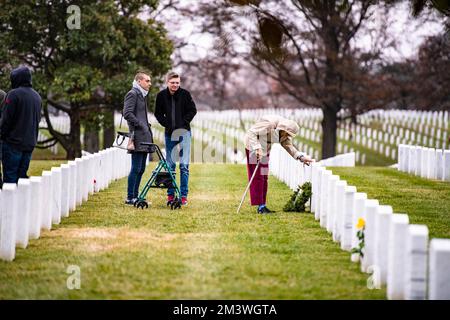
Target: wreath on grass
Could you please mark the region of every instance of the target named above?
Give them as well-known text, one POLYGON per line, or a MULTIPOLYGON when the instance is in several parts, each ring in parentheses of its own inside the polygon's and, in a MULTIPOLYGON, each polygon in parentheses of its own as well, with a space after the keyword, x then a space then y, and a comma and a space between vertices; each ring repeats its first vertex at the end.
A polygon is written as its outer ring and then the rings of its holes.
POLYGON ((303 185, 299 185, 295 191, 291 196, 289 200, 286 204, 283 209, 283 211, 288 212, 305 212, 306 206, 306 204, 311 197, 312 193, 311 183, 306 181, 303 185))

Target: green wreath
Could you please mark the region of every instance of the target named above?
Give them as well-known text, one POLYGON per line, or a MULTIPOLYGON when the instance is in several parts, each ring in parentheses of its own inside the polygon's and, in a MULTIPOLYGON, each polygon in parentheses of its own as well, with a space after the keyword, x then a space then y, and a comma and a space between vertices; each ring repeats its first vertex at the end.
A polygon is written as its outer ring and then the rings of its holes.
POLYGON ((292 195, 289 200, 286 204, 283 209, 283 211, 288 212, 305 212, 306 204, 311 197, 312 193, 311 183, 306 181, 303 185, 299 185, 296 190, 292 195))

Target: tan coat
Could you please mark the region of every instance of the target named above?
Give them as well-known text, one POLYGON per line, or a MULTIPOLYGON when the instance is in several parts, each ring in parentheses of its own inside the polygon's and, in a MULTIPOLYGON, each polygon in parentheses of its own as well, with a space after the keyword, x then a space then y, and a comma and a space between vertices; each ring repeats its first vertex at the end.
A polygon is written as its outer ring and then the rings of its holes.
POLYGON ((245 146, 249 151, 253 151, 257 149, 262 148, 265 154, 266 152, 270 152, 272 142, 273 143, 279 142, 286 151, 295 159, 297 159, 304 154, 297 150, 293 145, 292 138, 296 136, 299 130, 298 125, 293 121, 277 115, 265 115, 252 126, 247 132, 245 136, 245 146), (280 130, 287 132, 289 136, 288 136, 282 141, 280 141, 279 132, 280 130))

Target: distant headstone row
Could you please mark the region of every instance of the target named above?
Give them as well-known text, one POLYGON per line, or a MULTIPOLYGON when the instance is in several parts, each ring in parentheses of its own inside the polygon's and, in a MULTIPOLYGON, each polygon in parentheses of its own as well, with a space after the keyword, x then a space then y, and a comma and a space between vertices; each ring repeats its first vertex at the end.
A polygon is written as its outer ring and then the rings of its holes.
POLYGON ((400 145, 398 149, 399 157, 398 170, 404 172, 424 178, 445 181, 450 181, 450 150, 435 149, 418 146, 404 145, 400 145))

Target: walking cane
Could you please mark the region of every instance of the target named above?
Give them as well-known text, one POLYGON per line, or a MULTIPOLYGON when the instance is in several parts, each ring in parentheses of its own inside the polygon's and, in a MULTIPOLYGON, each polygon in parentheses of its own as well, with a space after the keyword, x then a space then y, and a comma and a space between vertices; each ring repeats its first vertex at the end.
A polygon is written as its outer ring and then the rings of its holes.
POLYGON ((250 180, 243 195, 239 206, 237 210, 237 212, 238 214, 240 210, 246 195, 256 174, 257 171, 260 163, 260 161, 257 161, 257 164, 250 180))

